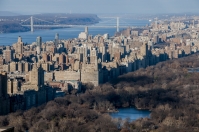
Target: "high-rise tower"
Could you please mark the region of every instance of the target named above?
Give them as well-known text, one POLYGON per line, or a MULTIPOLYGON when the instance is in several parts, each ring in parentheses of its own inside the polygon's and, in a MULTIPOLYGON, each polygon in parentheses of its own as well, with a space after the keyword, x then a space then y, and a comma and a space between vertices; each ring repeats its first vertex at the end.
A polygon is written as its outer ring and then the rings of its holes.
POLYGON ((21 54, 23 54, 23 44, 22 39, 19 35, 18 40, 18 41, 16 45, 16 53, 21 54))
POLYGON ((42 39, 39 35, 36 40, 37 48, 37 54, 40 54, 41 52, 42 39))
POLYGON ((143 44, 140 49, 141 53, 141 55, 146 56, 148 55, 148 44, 147 43, 143 43, 143 44))
POLYGON ((33 67, 32 71, 30 71, 29 82, 30 80, 32 86, 33 85, 39 86, 39 87, 44 85, 44 71, 41 67, 37 67, 37 66, 36 62, 33 67))
POLYGON ((12 51, 10 46, 6 46, 6 50, 3 51, 3 55, 5 62, 6 63, 11 62, 13 58, 13 51, 12 51))
POLYGON ((85 29, 85 33, 88 34, 88 26, 86 26, 85 29))
POLYGON ((59 34, 57 32, 55 35, 55 45, 57 46, 59 42, 59 34))

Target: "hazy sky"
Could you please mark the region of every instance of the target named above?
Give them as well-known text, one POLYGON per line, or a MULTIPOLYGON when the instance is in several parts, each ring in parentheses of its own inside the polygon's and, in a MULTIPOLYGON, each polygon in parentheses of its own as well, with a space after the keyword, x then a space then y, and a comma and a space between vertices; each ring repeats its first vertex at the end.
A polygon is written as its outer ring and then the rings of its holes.
POLYGON ((0 0, 0 11, 9 11, 19 13, 24 13, 28 14, 37 13, 69 13, 70 11, 73 13, 137 13, 147 14, 164 13, 183 13, 187 12, 194 13, 199 13, 199 0, 0 0))

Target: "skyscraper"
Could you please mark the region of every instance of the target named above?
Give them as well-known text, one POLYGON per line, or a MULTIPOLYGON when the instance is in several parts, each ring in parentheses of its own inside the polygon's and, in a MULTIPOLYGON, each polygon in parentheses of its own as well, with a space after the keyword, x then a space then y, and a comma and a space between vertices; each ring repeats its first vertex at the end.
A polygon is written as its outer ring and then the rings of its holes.
POLYGON ((22 39, 19 35, 18 40, 18 41, 16 45, 16 53, 19 54, 23 54, 23 44, 22 39))
POLYGON ((140 49, 141 53, 143 56, 147 56, 148 54, 148 44, 147 43, 143 43, 143 44, 140 49))
POLYGON ((59 40, 59 34, 57 32, 55 35, 55 39, 59 40))
POLYGON ((31 82, 31 85, 35 85, 39 87, 44 85, 44 72, 42 68, 41 67, 37 67, 37 66, 36 62, 33 67, 32 71, 30 71, 29 81, 31 82))
POLYGON ((86 25, 85 30, 85 32, 88 36, 88 27, 86 25))
POLYGON ((98 54, 98 52, 94 47, 91 51, 90 58, 90 63, 96 63, 98 54))
POLYGON ((36 40, 37 46, 37 54, 40 54, 41 52, 42 39, 39 35, 36 40))
POLYGON ((13 58, 13 53, 10 47, 11 46, 6 46, 6 50, 3 51, 3 55, 5 62, 6 63, 11 62, 13 58))
POLYGON ((57 32, 55 35, 55 45, 57 46, 59 42, 59 34, 57 32))

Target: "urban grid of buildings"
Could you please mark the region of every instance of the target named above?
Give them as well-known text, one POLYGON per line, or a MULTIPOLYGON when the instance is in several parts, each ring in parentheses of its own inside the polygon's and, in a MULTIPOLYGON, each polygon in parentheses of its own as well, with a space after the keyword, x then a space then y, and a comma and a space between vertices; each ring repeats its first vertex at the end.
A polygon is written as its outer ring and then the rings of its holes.
POLYGON ((87 26, 84 32, 81 32, 77 38, 66 40, 59 40, 59 34, 56 34, 54 41, 42 42, 42 37, 37 37, 35 42, 31 44, 24 44, 20 35, 17 42, 11 46, 4 46, 0 47, 1 54, 0 59, 0 116, 20 109, 25 110, 35 106, 38 106, 48 101, 52 100, 56 97, 63 96, 63 91, 69 91, 73 89, 81 91, 81 83, 91 83, 95 86, 104 83, 121 75, 138 69, 157 64, 159 62, 181 57, 192 54, 198 51, 199 45, 199 23, 191 20, 179 22, 169 21, 155 22, 141 29, 133 29, 129 28, 117 34, 113 37, 109 37, 109 34, 99 35, 93 36, 89 34, 87 26), (167 44, 166 46, 158 47, 156 46, 161 44, 167 44))

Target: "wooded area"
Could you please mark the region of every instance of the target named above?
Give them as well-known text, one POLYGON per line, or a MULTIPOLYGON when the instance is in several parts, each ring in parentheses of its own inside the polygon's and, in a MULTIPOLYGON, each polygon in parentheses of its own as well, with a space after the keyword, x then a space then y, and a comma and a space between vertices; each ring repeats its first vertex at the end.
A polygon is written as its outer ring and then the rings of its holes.
POLYGON ((199 54, 195 54, 190 56, 182 58, 159 63, 156 65, 120 76, 120 77, 105 84, 95 87, 91 84, 85 84, 83 87, 83 93, 77 93, 74 91, 62 98, 58 98, 42 106, 25 111, 20 111, 4 116, 0 116, 0 126, 15 126, 15 131, 23 131, 28 130, 32 132, 38 131, 43 132, 47 131, 72 132, 70 131, 79 132, 120 132, 165 132, 188 132, 199 131, 199 86, 198 88, 199 80, 199 73, 189 73, 186 68, 199 67, 199 54), (119 121, 113 121, 107 113, 121 107, 128 107, 133 106, 140 109, 149 109, 151 112, 150 118, 145 118, 130 122, 127 120, 122 126, 120 130, 118 127, 119 121))

